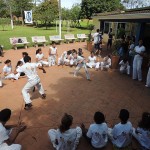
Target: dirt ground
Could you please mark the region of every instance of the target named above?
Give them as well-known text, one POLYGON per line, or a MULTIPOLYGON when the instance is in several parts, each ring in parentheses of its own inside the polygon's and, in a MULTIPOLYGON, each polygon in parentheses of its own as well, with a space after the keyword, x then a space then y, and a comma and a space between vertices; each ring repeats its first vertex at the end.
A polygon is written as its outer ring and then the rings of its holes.
MULTIPOLYGON (((28 127, 25 131, 18 136, 16 143, 20 143, 24 150, 53 150, 51 143, 50 143, 47 135, 47 131, 52 128, 56 128, 59 126, 60 120, 64 113, 71 114, 74 118, 73 127, 78 126, 83 122, 86 126, 88 128, 93 121, 93 116, 96 111, 101 111, 105 114, 107 122, 109 126, 119 122, 118 115, 120 109, 125 108, 129 110, 130 114, 130 121, 134 124, 132 125, 136 127, 139 120, 143 111, 149 111, 150 105, 150 89, 145 88, 145 83, 143 82, 134 81, 129 77, 125 75, 121 75, 118 71, 111 70, 107 71, 96 71, 93 69, 89 69, 92 81, 90 82, 86 80, 84 70, 81 70, 79 75, 77 78, 73 77, 73 73, 74 69, 66 66, 53 66, 55 67, 46 68, 47 73, 43 75, 42 71, 38 70, 39 75, 47 96, 46 100, 42 100, 39 95, 37 91, 31 94, 33 102, 33 109, 29 111, 26 111, 23 109, 24 105, 23 99, 21 93, 21 91, 26 82, 27 78, 23 78, 13 82, 5 80, 4 85, 0 90, 0 109, 6 108, 10 108, 13 112, 12 117, 9 123, 17 123, 20 117, 22 121, 26 123, 28 127)), ((21 53, 25 51, 32 57, 32 61, 35 61, 35 52, 36 48, 30 48, 26 50, 22 49, 6 51, 3 58, 0 58, 0 61, 4 62, 4 60, 8 59, 12 60, 13 69, 15 66, 17 61, 22 57, 21 53)), ((59 55, 65 50, 82 48, 85 56, 87 57, 90 53, 86 49, 86 43, 82 42, 84 43, 80 43, 57 45, 59 55)), ((78 150, 92 150, 88 143, 82 137, 78 150)), ((46 58, 48 55, 48 46, 42 49, 46 58)), ((111 143, 109 143, 105 150, 109 150, 113 149, 111 143)), ((133 147, 139 149, 138 143, 134 141, 133 147)), ((4 64, 3 62, 0 66, 0 71, 2 71, 4 64)))

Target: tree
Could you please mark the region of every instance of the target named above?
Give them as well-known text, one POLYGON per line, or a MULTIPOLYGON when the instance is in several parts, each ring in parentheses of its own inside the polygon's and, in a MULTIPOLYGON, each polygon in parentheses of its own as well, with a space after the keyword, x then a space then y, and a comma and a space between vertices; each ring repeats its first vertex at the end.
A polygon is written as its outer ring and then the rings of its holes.
POLYGON ((39 20, 40 21, 44 23, 46 27, 47 30, 48 25, 47 27, 48 23, 49 23, 49 24, 57 18, 58 18, 58 4, 57 0, 53 0, 49 1, 48 0, 42 3, 38 6, 35 8, 34 15, 34 20, 37 21, 39 20))
POLYGON ((10 16, 9 15, 9 10, 8 12, 9 8, 8 10, 7 4, 4 0, 0 0, 0 17, 3 17, 1 18, 5 17, 4 18, 10 16))
POLYGON ((81 15, 80 13, 81 18, 91 19, 92 15, 95 13, 100 13, 113 11, 117 10, 121 10, 124 9, 123 5, 121 4, 121 0, 102 0, 104 1, 96 0, 82 0, 81 7, 81 15))
POLYGON ((0 24, 2 27, 4 32, 5 26, 6 26, 10 23, 10 19, 8 18, 0 18, 0 24))

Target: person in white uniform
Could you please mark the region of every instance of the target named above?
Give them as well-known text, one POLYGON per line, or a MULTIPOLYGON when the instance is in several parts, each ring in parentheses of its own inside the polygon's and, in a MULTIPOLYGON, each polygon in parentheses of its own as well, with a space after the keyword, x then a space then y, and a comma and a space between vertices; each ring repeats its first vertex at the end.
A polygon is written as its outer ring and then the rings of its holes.
POLYGON ((98 70, 100 67, 101 70, 105 69, 109 69, 111 65, 111 57, 112 56, 108 55, 105 57, 104 58, 102 62, 97 62, 96 65, 95 69, 98 70))
POLYGON ((121 121, 121 122, 115 125, 113 129, 109 128, 108 131, 108 135, 110 139, 114 146, 116 146, 118 148, 124 148, 130 145, 132 141, 132 137, 133 129, 132 125, 130 121, 128 121, 129 118, 129 114, 128 110, 124 109, 121 109, 120 112, 119 117, 121 121))
POLYGON ((87 130, 84 125, 84 124, 81 125, 83 136, 89 141, 92 146, 92 147, 96 148, 96 149, 105 147, 107 145, 108 141, 108 127, 106 123, 105 124, 105 119, 104 114, 100 112, 96 112, 94 116, 94 119, 95 123, 91 124, 88 130, 87 132, 87 130))
POLYGON ((33 63, 31 63, 31 58, 30 56, 26 56, 24 59, 25 63, 22 67, 21 65, 20 71, 18 68, 18 72, 24 72, 28 79, 28 81, 22 90, 23 98, 25 102, 25 106, 24 109, 27 110, 31 108, 32 106, 32 100, 31 102, 29 91, 33 90, 35 86, 36 86, 38 90, 42 97, 42 99, 45 99, 46 98, 46 94, 45 93, 42 85, 40 81, 40 79, 36 71, 37 66, 38 67, 41 67, 41 64, 33 63))
POLYGON ((137 80, 142 81, 142 73, 141 66, 142 68, 143 55, 145 51, 145 47, 143 45, 143 41, 141 40, 139 40, 139 45, 134 48, 136 49, 134 49, 136 54, 135 54, 133 62, 133 78, 134 80, 139 79, 137 80))
POLYGON ((49 49, 49 56, 48 60, 49 62, 49 66, 54 66, 56 63, 56 55, 58 57, 56 43, 54 42, 52 42, 52 45, 49 49))
POLYGON ((9 109, 4 109, 0 111, 0 150, 21 150, 21 145, 19 144, 12 144, 16 141, 14 140, 16 139, 20 132, 24 131, 26 127, 24 123, 21 123, 17 125, 6 125, 7 121, 10 119, 11 115, 11 110, 9 109))
POLYGON ((80 139, 82 135, 82 131, 80 127, 72 128, 70 128, 73 122, 73 117, 71 115, 65 114, 62 119, 61 121, 61 125, 60 125, 59 129, 55 130, 56 129, 51 129, 48 131, 48 135, 50 140, 53 145, 53 147, 57 150, 76 150, 80 139))
POLYGON ((84 68, 86 75, 87 80, 91 81, 90 80, 90 75, 86 66, 85 60, 86 59, 82 57, 77 55, 77 52, 75 52, 74 51, 73 56, 77 64, 77 66, 74 72, 74 77, 76 77, 78 73, 81 68, 84 68))
POLYGON ((88 57, 88 59, 87 64, 86 62, 87 67, 92 68, 94 67, 95 69, 96 65, 96 56, 94 56, 94 52, 92 50, 91 54, 92 55, 88 57))
POLYGON ((40 47, 36 52, 36 61, 37 63, 41 63, 41 65, 44 65, 49 66, 49 62, 48 62, 44 60, 45 58, 44 57, 44 53, 43 55, 42 51, 40 47))
POLYGON ((119 71, 120 69, 120 73, 123 73, 121 74, 126 73, 128 75, 130 75, 130 66, 128 60, 125 58, 119 62, 120 67, 119 71))
POLYGON ((3 74, 5 79, 7 79, 18 80, 18 79, 20 75, 18 74, 15 75, 12 71, 11 60, 9 60, 9 59, 5 61, 5 66, 3 68, 3 74))
POLYGON ((150 59, 148 64, 149 68, 147 75, 146 84, 145 86, 148 87, 150 87, 150 59))
POLYGON ((150 150, 150 113, 146 112, 145 111, 142 115, 142 118, 139 123, 137 129, 134 128, 133 131, 133 135, 137 140, 140 144, 142 148, 142 150, 150 150))
POLYGON ((21 67, 23 64, 23 62, 22 61, 18 61, 16 67, 15 72, 14 70, 14 75, 15 73, 18 77, 19 75, 19 78, 25 76, 25 74, 22 70, 22 72, 19 71, 21 71, 21 67))
POLYGON ((25 64, 24 59, 25 56, 28 56, 28 53, 26 52, 22 52, 22 58, 19 60, 23 62, 23 64, 25 64))

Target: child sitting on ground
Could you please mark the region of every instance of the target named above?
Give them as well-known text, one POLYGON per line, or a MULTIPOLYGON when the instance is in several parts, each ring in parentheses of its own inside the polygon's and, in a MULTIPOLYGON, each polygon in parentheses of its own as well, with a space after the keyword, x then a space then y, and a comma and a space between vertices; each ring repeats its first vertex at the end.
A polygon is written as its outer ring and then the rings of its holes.
POLYGON ((51 129, 48 131, 48 135, 52 143, 54 148, 57 150, 74 150, 76 149, 80 139, 82 135, 82 131, 80 127, 72 128, 70 128, 73 122, 73 117, 71 115, 65 114, 62 119, 61 121, 61 125, 60 125, 59 129, 55 130, 56 129, 51 129))
POLYGON ((119 66, 120 64, 120 73, 123 73, 121 74, 126 73, 128 75, 130 75, 130 66, 128 61, 125 57, 124 59, 120 61, 119 66))
POLYGON ((88 132, 85 128, 84 124, 81 125, 83 133, 83 136, 86 137, 86 138, 94 148, 101 148, 105 147, 108 141, 108 128, 106 122, 105 124, 105 119, 104 114, 100 112, 96 112, 94 116, 94 119, 95 123, 91 124, 88 130, 88 132))
POLYGON ((95 69, 96 63, 96 56, 94 56, 94 52, 92 50, 91 54, 92 55, 88 57, 88 59, 87 64, 86 62, 87 67, 92 68, 94 67, 95 69))
POLYGON ((150 150, 150 113, 146 112, 145 111, 142 115, 142 118, 138 125, 138 127, 136 130, 134 127, 133 132, 133 136, 135 137, 142 147, 142 150, 150 150))
POLYGON ((128 121, 129 117, 129 113, 128 110, 124 109, 121 109, 120 112, 119 117, 121 121, 121 122, 115 125, 113 129, 109 128, 108 130, 108 134, 110 139, 114 146, 116 146, 118 148, 124 148, 130 145, 132 140, 132 134, 133 130, 131 122, 128 121))

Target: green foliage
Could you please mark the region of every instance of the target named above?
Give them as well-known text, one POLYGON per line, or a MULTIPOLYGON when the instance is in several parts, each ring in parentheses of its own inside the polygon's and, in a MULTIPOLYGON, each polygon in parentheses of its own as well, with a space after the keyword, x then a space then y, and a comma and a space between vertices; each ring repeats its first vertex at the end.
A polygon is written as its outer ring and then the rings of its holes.
POLYGON ((121 38, 124 37, 125 33, 125 29, 121 27, 121 28, 118 29, 117 34, 117 38, 121 38))
POLYGON ((81 7, 81 18, 84 18, 91 19, 92 15, 95 13, 109 12, 111 11, 118 10, 122 10, 124 8, 122 4, 120 2, 122 1, 118 0, 102 0, 104 1, 96 0, 82 0, 81 7))
POLYGON ((4 17, 4 18, 9 16, 9 10, 6 3, 5 4, 4 0, 0 0, 0 17, 4 17))
POLYGON ((114 43, 113 41, 112 49, 113 47, 112 55, 118 56, 118 48, 122 47, 121 46, 121 42, 122 44, 121 39, 115 39, 114 43))
POLYGON ((36 7, 34 12, 33 17, 34 21, 38 21, 38 20, 45 24, 47 30, 47 26, 48 22, 49 24, 54 21, 54 20, 58 18, 58 4, 57 0, 52 0, 50 1, 46 1, 42 3, 38 6, 36 7))
POLYGON ((10 23, 10 19, 8 18, 0 18, 0 24, 2 27, 4 32, 5 27, 10 23))

